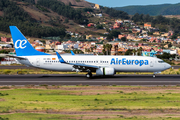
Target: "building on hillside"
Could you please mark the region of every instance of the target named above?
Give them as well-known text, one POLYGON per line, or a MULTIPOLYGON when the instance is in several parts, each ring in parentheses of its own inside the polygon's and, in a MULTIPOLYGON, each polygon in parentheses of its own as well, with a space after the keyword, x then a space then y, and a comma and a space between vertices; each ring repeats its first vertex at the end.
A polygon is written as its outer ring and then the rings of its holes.
POLYGON ((120 39, 124 37, 126 37, 126 35, 118 35, 118 39, 120 39))
POLYGON ((100 9, 100 8, 99 4, 95 4, 94 8, 96 9, 100 9))
POLYGON ((144 28, 148 29, 151 28, 151 24, 149 23, 144 23, 144 28))
POLYGON ((155 35, 159 36, 160 34, 160 32, 158 31, 154 32, 153 35, 155 35))
POLYGON ((8 44, 0 44, 0 49, 7 48, 12 48, 12 45, 8 44))
POLYGON ((171 34, 169 33, 164 33, 160 35, 163 37, 167 37, 171 34))
POLYGON ((91 39, 92 37, 92 35, 86 35, 86 39, 91 39))
POLYGON ((124 23, 130 23, 132 21, 130 20, 124 20, 124 23))
POLYGON ((11 38, 1 37, 1 41, 6 42, 11 42, 11 38))
POLYGON ((170 54, 173 55, 171 54, 176 54, 177 56, 178 52, 177 50, 170 50, 170 54))
POLYGON ((100 14, 96 14, 96 16, 100 18, 100 17, 104 17, 103 16, 100 12, 100 14))
POLYGON ((62 45, 58 45, 54 48, 57 50, 66 50, 67 49, 69 44, 60 44, 62 45))
POLYGON ((36 46, 35 48, 36 50, 41 52, 45 52, 45 48, 42 46, 36 46))
POLYGON ((90 27, 95 25, 93 23, 89 23, 87 26, 90 27))
POLYGON ((121 25, 121 23, 119 22, 115 22, 114 26, 113 24, 113 29, 119 29, 121 25))

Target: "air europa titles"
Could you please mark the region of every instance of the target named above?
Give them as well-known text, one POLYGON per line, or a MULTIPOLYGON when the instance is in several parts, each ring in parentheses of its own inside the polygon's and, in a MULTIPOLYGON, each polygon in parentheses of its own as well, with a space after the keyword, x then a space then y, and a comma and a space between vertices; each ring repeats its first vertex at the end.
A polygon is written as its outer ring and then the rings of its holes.
POLYGON ((141 66, 144 65, 148 65, 149 63, 149 61, 147 60, 126 60, 126 58, 118 59, 119 58, 114 59, 116 58, 112 58, 111 61, 111 63, 109 64, 114 65, 112 64, 117 65, 121 65, 119 64, 126 65, 137 65, 141 66))

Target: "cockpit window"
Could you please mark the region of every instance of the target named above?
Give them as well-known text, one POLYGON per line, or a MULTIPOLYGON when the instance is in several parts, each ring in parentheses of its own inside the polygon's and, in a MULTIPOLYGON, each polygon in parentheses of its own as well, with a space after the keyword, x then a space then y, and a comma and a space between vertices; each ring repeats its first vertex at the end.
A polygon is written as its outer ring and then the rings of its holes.
POLYGON ((158 61, 158 63, 164 63, 164 61, 158 61))

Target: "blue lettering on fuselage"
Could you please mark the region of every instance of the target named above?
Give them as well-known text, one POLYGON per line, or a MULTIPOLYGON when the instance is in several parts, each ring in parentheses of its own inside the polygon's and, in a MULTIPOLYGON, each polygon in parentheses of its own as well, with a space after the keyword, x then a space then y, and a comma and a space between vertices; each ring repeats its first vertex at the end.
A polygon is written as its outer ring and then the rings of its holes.
POLYGON ((139 65, 140 66, 145 65, 149 65, 149 61, 147 60, 126 60, 126 58, 122 58, 120 61, 118 58, 114 59, 116 58, 112 58, 111 61, 111 63, 109 64, 114 65, 120 65, 122 61, 122 65, 139 65))

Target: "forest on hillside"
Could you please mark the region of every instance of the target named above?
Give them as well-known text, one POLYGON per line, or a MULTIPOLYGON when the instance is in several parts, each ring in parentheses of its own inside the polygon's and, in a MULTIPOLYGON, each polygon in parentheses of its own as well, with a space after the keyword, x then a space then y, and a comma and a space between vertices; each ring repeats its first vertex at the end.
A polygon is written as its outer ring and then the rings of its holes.
POLYGON ((130 18, 128 14, 129 13, 123 12, 125 11, 116 10, 112 8, 104 7, 102 7, 102 11, 107 14, 111 17, 125 19, 129 19, 130 18))
POLYGON ((10 32, 9 27, 9 26, 13 25, 18 27, 22 32, 24 35, 29 36, 37 37, 39 38, 43 36, 43 37, 50 36, 64 36, 66 35, 65 30, 64 28, 57 28, 42 26, 26 12, 16 4, 16 3, 9 0, 1 0, 0 3, 0 11, 3 11, 4 15, 3 17, 0 17, 0 31, 9 32, 10 32))
POLYGON ((148 14, 153 16, 162 15, 180 15, 180 3, 176 4, 169 4, 155 5, 139 6, 132 6, 120 7, 116 7, 113 9, 124 11, 131 15, 133 15, 137 13, 142 14, 148 14))

